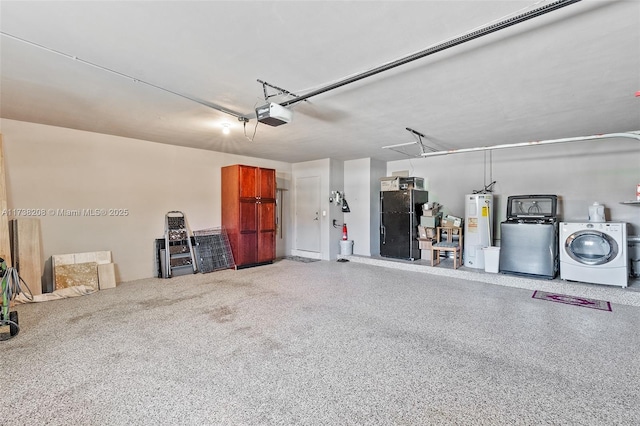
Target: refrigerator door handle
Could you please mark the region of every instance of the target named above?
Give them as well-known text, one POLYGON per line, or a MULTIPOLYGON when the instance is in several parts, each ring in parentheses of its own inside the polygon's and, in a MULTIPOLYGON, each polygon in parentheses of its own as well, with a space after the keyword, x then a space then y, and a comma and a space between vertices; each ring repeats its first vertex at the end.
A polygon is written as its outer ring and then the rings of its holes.
POLYGON ((380 208, 380 221, 381 243, 382 245, 386 244, 386 233, 384 223, 384 214, 383 216, 384 208, 384 202, 383 204, 384 193, 380 192, 379 206, 380 208))

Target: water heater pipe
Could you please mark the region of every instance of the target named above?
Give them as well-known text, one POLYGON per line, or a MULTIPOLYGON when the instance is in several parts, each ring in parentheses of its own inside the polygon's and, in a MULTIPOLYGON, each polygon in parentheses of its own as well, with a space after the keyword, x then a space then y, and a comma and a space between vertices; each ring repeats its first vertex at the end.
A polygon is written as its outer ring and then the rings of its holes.
POLYGON ((469 148, 454 149, 450 150, 424 153, 420 154, 423 157, 440 156, 445 155, 461 153, 492 150, 518 147, 533 146, 551 144, 572 142, 604 139, 611 138, 630 138, 640 140, 640 131, 634 131, 636 132, 600 134, 596 135, 567 138, 526 142, 488 146, 469 148))

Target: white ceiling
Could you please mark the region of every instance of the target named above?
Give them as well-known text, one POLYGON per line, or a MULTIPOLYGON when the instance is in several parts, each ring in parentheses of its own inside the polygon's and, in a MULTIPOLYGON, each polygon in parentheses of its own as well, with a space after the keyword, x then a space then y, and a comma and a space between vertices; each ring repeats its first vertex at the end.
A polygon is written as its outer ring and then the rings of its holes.
MULTIPOLYGON (((381 147, 415 141, 407 126, 426 135, 425 143, 439 150, 628 131, 640 129, 640 71, 640 1, 582 1, 506 29, 294 104, 293 122, 275 128, 249 120, 244 134, 241 120, 168 91, 245 114, 265 103, 260 79, 300 95, 333 82, 408 55, 530 6, 534 1, 468 1, 67 1, 1 1, 1 117, 281 161, 296 162, 332 157, 341 160, 370 157, 382 160, 404 159, 407 155, 381 147), (233 132, 223 136, 221 126, 229 123, 233 132)), ((419 148, 415 145, 402 148, 409 155, 419 155, 419 148)), ((277 103, 290 98, 279 96, 269 99, 277 103)))

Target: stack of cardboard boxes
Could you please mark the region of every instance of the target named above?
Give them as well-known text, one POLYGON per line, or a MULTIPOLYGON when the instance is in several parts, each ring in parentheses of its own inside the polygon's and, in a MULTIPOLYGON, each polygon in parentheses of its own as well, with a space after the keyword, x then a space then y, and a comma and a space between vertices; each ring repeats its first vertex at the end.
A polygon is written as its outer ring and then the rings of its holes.
POLYGON ((421 217, 420 218, 420 224, 418 227, 419 243, 419 247, 421 251, 421 259, 425 259, 429 260, 431 255, 431 247, 434 242, 435 244, 436 232, 436 227, 440 226, 443 213, 440 211, 442 206, 436 202, 424 203, 421 217))
MULTIPOLYGON (((462 218, 450 215, 443 217, 442 206, 436 202, 424 203, 419 227, 418 228, 418 234, 419 248, 421 251, 421 259, 430 260, 432 244, 436 242, 436 228, 440 226, 449 226, 462 227, 462 218)), ((454 235, 458 232, 455 230, 454 235)))

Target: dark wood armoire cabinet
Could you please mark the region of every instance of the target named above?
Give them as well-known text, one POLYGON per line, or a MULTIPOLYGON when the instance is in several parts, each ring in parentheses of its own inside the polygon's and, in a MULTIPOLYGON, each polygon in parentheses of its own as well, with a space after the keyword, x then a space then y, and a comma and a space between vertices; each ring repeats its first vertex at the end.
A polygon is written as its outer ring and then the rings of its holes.
POLYGON ((228 235, 236 266, 238 268, 270 263, 275 259, 276 243, 276 183, 275 170, 244 165, 233 165, 221 168, 221 222, 228 235))

